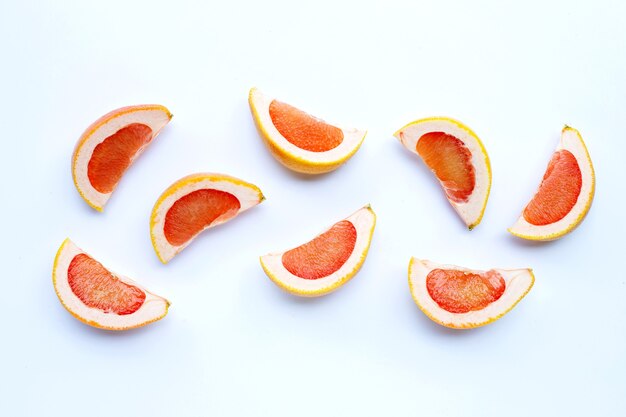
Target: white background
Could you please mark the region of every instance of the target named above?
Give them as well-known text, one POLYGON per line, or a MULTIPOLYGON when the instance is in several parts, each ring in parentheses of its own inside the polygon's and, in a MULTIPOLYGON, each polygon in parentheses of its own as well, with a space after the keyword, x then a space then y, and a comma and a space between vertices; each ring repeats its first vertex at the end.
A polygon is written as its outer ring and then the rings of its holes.
POLYGON ((0 366, 0 416, 66 415, 237 416, 422 416, 626 415, 626 280, 624 272, 624 122, 626 118, 626 8, 623 1, 411 1, 403 2, 193 1, 3 1, 0 10, 0 121, 2 140, 2 282, 0 366), (480 269, 533 267, 537 284, 515 310, 493 325, 469 331, 453 331, 432 323, 412 302, 407 285, 407 265, 411 256, 480 269), (67 236, 110 268, 135 279, 173 302, 167 318, 144 328, 119 334, 93 329, 72 318, 59 304, 50 280, 55 251, 67 236), (392 132, 410 121, 435 114, 458 118, 474 129, 486 145, 493 167, 493 189, 482 224, 468 232, 425 167, 392 137, 392 132), (297 299, 278 290, 261 271, 257 256, 297 245, 369 202, 379 216, 368 260, 355 279, 335 293, 319 299, 297 299), (268 200, 227 224, 207 232, 165 267, 159 263, 150 244, 148 218, 157 196, 176 179, 199 170, 227 173, 259 185, 268 200), (94 119, 115 108, 138 103, 160 103, 169 107, 175 118, 127 173, 102 215, 89 208, 74 189, 69 161, 77 138, 94 119), (370 130, 361 150, 339 171, 315 178, 295 175, 278 164, 264 148, 250 117, 246 94, 253 85, 328 121, 370 130), (565 122, 582 131, 597 171, 597 195, 588 217, 574 233, 549 244, 521 242, 506 232, 538 185, 565 122))

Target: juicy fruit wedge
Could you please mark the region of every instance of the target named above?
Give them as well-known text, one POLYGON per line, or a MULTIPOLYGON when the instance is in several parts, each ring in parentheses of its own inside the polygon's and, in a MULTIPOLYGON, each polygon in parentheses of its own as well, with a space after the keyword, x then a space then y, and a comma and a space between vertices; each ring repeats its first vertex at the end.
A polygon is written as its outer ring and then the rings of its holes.
POLYGON ((124 330, 139 327, 161 319, 166 315, 170 304, 166 299, 151 293, 128 278, 114 274, 68 239, 66 239, 58 250, 53 267, 53 284, 56 292, 62 304, 75 318, 94 327, 112 330, 124 330))
POLYGON ((440 117, 417 120, 408 124, 393 134, 408 150, 420 156, 424 162, 435 175, 439 181, 446 194, 447 199, 463 220, 470 230, 480 223, 488 200, 491 184, 491 170, 489 158, 483 144, 473 131, 461 123, 452 119, 440 117))
POLYGON ((152 212, 150 223, 151 240, 157 255, 162 263, 167 263, 194 240, 202 231, 228 221, 242 212, 262 202, 265 198, 257 186, 227 175, 207 173, 199 173, 187 176, 177 181, 164 191, 157 201, 152 212))
POLYGON ((595 176, 593 167, 589 154, 580 134, 576 129, 567 126, 563 129, 560 142, 548 165, 542 181, 537 192, 525 208, 517 221, 508 231, 514 235, 529 240, 553 240, 563 236, 571 231, 580 224, 590 209, 595 191, 595 176))
POLYGON ((500 318, 514 307, 530 290, 534 283, 534 276, 531 269, 518 269, 514 270, 492 269, 488 271, 478 271, 456 266, 437 264, 429 261, 412 258, 409 265, 409 286, 413 299, 422 311, 432 320, 446 327, 462 329, 483 326, 500 318))
POLYGON ((168 109, 160 105, 138 105, 117 109, 103 116, 90 125, 81 136, 76 145, 72 158, 72 173, 75 185, 79 193, 90 206, 99 211, 103 209, 125 172, 136 158, 140 155, 170 120, 172 116, 168 109))
POLYGON ((321 296, 336 290, 352 278, 359 270, 367 255, 376 223, 376 217, 370 205, 362 208, 347 218, 338 222, 309 242, 290 250, 269 254, 261 257, 260 262, 265 272, 274 283, 283 289, 293 294, 308 297, 321 296))
POLYGON ((288 168, 298 172, 310 174, 319 174, 331 171, 337 168, 345 162, 357 151, 364 139, 366 132, 358 129, 341 128, 327 123, 292 106, 265 95, 255 88, 251 88, 249 95, 249 102, 253 117, 262 137, 273 156, 280 162, 288 168))

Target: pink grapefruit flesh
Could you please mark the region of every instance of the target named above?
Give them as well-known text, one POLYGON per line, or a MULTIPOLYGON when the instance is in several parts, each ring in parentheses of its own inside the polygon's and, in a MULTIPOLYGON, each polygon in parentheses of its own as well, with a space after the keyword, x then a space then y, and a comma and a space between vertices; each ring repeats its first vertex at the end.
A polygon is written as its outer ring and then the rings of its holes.
POLYGON ((133 158, 140 149, 151 141, 153 134, 152 129, 145 124, 137 123, 133 123, 122 128, 99 144, 95 147, 91 158, 88 164, 88 177, 91 184, 99 193, 108 193, 112 192, 124 173, 128 168, 132 162, 133 158))
POLYGON ((166 215, 164 227, 164 234, 167 240, 171 245, 179 246, 187 242, 196 235, 217 220, 224 221, 235 216, 241 207, 240 202, 235 196, 227 192, 213 189, 201 189, 192 192, 182 197, 174 203, 168 211, 166 215))
POLYGON ((582 175, 577 160, 571 152, 566 149, 555 152, 544 175, 542 182, 536 194, 524 210, 523 214, 524 218, 528 223, 540 226, 554 223, 564 218, 572 209, 576 203, 580 194, 582 185, 582 175))
POLYGON ((426 277, 427 290, 431 298, 443 309, 452 313, 465 313, 484 309, 489 304, 499 299, 505 291, 505 281, 499 273, 493 270, 480 274, 471 273, 457 270, 443 269, 434 269, 426 277))
POLYGON ((354 250, 357 236, 357 232, 352 222, 344 220, 337 223, 328 230, 307 243, 284 253, 282 257, 282 263, 287 270, 294 275, 304 279, 309 279, 313 280, 322 278, 330 275, 339 269, 348 259, 354 250))
POLYGON ((299 148, 313 152, 324 152, 334 149, 342 143, 344 136, 342 130, 326 123, 288 104, 273 99, 269 107, 269 112, 272 122, 280 134, 288 141, 299 148))
POLYGON ((449 198, 454 201, 459 203, 467 201, 474 190, 475 184, 475 172, 471 160, 472 155, 470 151, 461 140, 451 135, 441 132, 429 132, 420 137, 416 145, 416 150, 426 164, 435 174, 442 184, 449 198))
POLYGON ((71 260, 68 270, 68 282, 73 293, 88 307, 99 309, 107 313, 113 313, 119 315, 127 315, 136 312, 142 305, 146 298, 145 292, 135 286, 124 283, 118 278, 113 275, 97 261, 85 254, 78 254, 71 260))

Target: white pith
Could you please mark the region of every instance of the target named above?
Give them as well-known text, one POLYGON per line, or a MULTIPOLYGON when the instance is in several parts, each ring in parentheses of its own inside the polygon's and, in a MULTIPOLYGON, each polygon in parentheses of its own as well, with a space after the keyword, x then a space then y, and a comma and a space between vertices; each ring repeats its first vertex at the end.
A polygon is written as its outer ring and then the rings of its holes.
POLYGON ((513 308, 530 289, 535 281, 531 269, 516 269, 512 270, 492 269, 501 275, 505 282, 505 290, 501 297, 481 310, 464 313, 452 313, 440 307, 431 297, 427 290, 426 279, 429 273, 435 269, 452 269, 472 273, 481 274, 485 272, 474 270, 452 265, 439 264, 426 260, 412 258, 409 267, 409 278, 411 291, 414 299, 421 309, 429 316, 447 327, 462 328, 469 328, 484 325, 500 317, 513 308))
POLYGON ((558 146, 555 152, 562 150, 567 150, 572 153, 578 163, 581 172, 582 182, 580 193, 576 202, 571 210, 567 215, 557 222, 545 225, 534 225, 526 221, 522 212, 516 223, 508 230, 517 236, 547 240, 561 236, 567 231, 572 229, 581 222, 594 196, 594 172, 591 160, 581 136, 579 132, 572 128, 566 127, 562 132, 561 138, 558 146))
POLYGON ((233 218, 242 212, 260 203, 264 197, 257 187, 237 179, 217 174, 207 174, 199 177, 181 187, 177 186, 180 181, 186 181, 184 178, 173 184, 163 193, 153 210, 151 225, 151 236, 157 252, 162 262, 166 263, 186 247, 203 231, 223 223, 233 218), (167 213, 174 203, 187 194, 202 189, 210 189, 222 191, 232 194, 239 200, 240 208, 234 216, 226 218, 219 217, 182 245, 176 246, 169 243, 164 233, 165 220, 167 213))
POLYGON ((123 315, 118 315, 114 313, 107 313, 99 309, 87 306, 72 291, 68 281, 68 269, 71 262, 77 254, 87 254, 68 239, 63 244, 57 257, 53 277, 55 288, 60 299, 65 308, 91 325, 98 327, 112 329, 124 329, 136 327, 157 320, 166 314, 169 303, 166 299, 151 293, 131 279, 111 272, 114 276, 126 283, 140 288, 146 295, 145 301, 137 311, 131 314, 123 315))
MULTIPOLYGON (((128 112, 125 112, 107 121, 98 128, 90 135, 86 139, 80 147, 76 149, 75 162, 73 169, 77 187, 82 195, 97 208, 102 209, 110 197, 114 190, 109 193, 101 193, 93 187, 88 177, 88 165, 96 146, 121 129, 133 123, 140 123, 146 125, 152 129, 152 139, 145 145, 139 149, 133 157, 133 160, 137 158, 155 138, 163 127, 170 121, 170 114, 163 110, 157 109, 148 109, 128 112)), ((78 141, 82 141, 91 129, 89 128, 78 141)))
POLYGON ((473 191, 466 202, 456 202, 445 196, 467 226, 475 226, 481 217, 490 191, 491 179, 488 158, 475 135, 461 124, 448 119, 433 119, 410 124, 398 131, 395 135, 407 149, 418 155, 416 146, 420 138, 425 134, 433 132, 442 132, 452 136, 462 141, 471 153, 471 163, 475 170, 475 186, 473 191))
POLYGON ((276 98, 267 96, 262 93, 257 89, 251 90, 251 103, 254 107, 258 115, 259 122, 267 133, 276 147, 289 154, 294 155, 310 163, 329 163, 342 160, 352 153, 360 145, 367 131, 354 128, 343 128, 339 126, 332 125, 342 130, 344 136, 342 142, 336 147, 330 150, 322 152, 313 152, 297 147, 290 142, 277 130, 272 121, 270 116, 269 109, 271 102, 276 98))
MULTIPOLYGON (((282 257, 287 250, 268 254, 260 258, 261 264, 272 280, 279 281, 279 285, 291 292, 300 295, 323 295, 337 288, 350 279, 356 273, 355 269, 363 262, 367 254, 376 219, 375 215, 369 207, 364 207, 345 219, 353 224, 357 232, 354 250, 344 264, 335 272, 325 277, 317 279, 304 279, 293 274, 283 266, 282 257)), ((331 228, 327 228, 323 233, 331 228)))

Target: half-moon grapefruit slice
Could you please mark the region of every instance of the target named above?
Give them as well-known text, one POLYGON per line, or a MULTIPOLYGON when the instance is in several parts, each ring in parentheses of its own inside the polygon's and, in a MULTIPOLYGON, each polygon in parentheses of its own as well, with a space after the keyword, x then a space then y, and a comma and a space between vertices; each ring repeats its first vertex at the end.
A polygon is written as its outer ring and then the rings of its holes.
POLYGON ((494 269, 487 271, 479 271, 451 265, 437 264, 429 261, 412 258, 409 265, 409 286, 413 299, 420 309, 433 321, 447 327, 461 329, 478 327, 494 322, 512 309, 530 290, 534 283, 534 276, 531 269, 516 269, 512 270, 494 269))
POLYGON ((135 105, 114 110, 98 119, 88 127, 78 140, 72 158, 72 174, 75 185, 82 198, 92 207, 98 211, 102 210, 120 181, 123 175, 133 162, 146 148, 170 120, 172 116, 168 109, 160 105, 135 105))
POLYGON ((465 223, 470 230, 480 223, 488 200, 491 184, 491 171, 490 162, 485 147, 475 133, 461 122, 445 117, 435 117, 418 120, 410 123, 393 134, 408 150, 420 156, 429 169, 435 174, 445 192, 447 199, 465 223))
POLYGON ((151 240, 157 255, 161 262, 166 263, 191 243, 202 231, 223 223, 233 218, 242 212, 262 202, 265 198, 257 186, 227 175, 210 173, 198 173, 181 178, 164 191, 155 204, 151 214, 150 224, 151 240))
POLYGON ((58 250, 54 263, 52 277, 54 287, 57 295, 62 304, 74 317, 83 322, 94 327, 111 330, 125 330, 143 326, 163 318, 167 314, 170 303, 165 298, 155 295, 128 278, 111 272, 99 262, 79 248, 71 240, 66 239, 58 250))
POLYGON ((562 133, 560 142, 549 163, 537 192, 524 209, 516 223, 508 229, 510 233, 523 239, 544 241, 557 239, 570 232, 580 224, 590 209, 595 191, 595 176, 592 162, 586 147, 580 134, 576 129, 565 126, 562 133))
POLYGON ((369 205, 364 207, 345 219, 338 222, 309 242, 287 251, 272 253, 259 258, 263 269, 267 275, 276 285, 293 294, 306 297, 314 297, 327 294, 337 289, 346 283, 359 271, 367 255, 376 223, 376 216, 369 205))
POLYGON ((320 174, 334 170, 340 166, 356 153, 365 138, 366 131, 352 128, 342 128, 327 123, 290 105, 263 94, 257 88, 251 88, 249 95, 249 102, 254 120, 260 133, 272 155, 286 167, 297 172, 309 174, 320 174))

